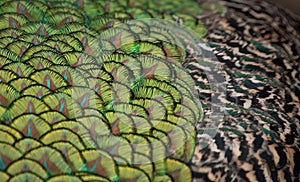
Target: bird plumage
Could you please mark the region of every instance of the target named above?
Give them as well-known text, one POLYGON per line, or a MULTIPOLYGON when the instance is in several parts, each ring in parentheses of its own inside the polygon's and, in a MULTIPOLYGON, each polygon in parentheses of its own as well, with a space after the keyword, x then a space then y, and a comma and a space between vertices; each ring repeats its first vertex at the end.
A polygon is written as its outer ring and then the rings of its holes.
POLYGON ((299 132, 299 57, 300 49, 299 22, 292 15, 275 12, 266 8, 269 4, 236 0, 211 2, 181 1, 105 1, 83 0, 53 1, 5 1, 1 1, 0 12, 0 177, 4 181, 188 181, 196 180, 225 181, 249 181, 278 180, 296 181, 299 177, 299 132), (216 80, 226 85, 212 94, 213 84, 216 80), (287 33, 283 32, 282 24, 286 26, 287 33), (209 44, 197 41, 202 38, 209 44), (195 87, 200 95, 195 94, 195 87))

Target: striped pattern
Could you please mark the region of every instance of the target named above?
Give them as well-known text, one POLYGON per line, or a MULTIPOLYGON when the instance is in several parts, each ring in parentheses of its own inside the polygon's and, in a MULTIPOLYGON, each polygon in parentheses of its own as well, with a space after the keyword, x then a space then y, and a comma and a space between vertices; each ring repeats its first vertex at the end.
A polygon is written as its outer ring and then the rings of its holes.
POLYGON ((188 70, 193 76, 199 86, 200 95, 204 104, 205 116, 204 122, 197 127, 202 128, 217 122, 219 129, 213 136, 205 134, 197 134, 198 142, 192 164, 194 175, 198 181, 298 181, 300 177, 300 139, 300 89, 300 23, 299 18, 272 4, 258 1, 229 0, 231 1, 219 1, 223 6, 227 7, 227 12, 223 15, 211 16, 206 19, 207 33, 204 38, 209 44, 219 61, 215 72, 219 71, 225 78, 226 92, 212 92, 210 87, 206 84, 208 79, 203 70, 211 69, 212 66, 200 65, 193 63, 187 65, 188 70), (226 103, 225 117, 216 121, 211 109, 214 103, 226 103), (212 103, 213 99, 219 100, 212 103))

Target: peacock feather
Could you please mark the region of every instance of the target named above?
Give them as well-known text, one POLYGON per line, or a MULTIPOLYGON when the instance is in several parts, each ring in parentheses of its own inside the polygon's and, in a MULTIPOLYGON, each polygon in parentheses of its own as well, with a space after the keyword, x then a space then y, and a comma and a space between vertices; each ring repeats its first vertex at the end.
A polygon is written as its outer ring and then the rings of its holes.
POLYGON ((300 178, 300 136, 299 76, 300 32, 298 19, 279 8, 283 13, 276 14, 276 7, 267 10, 268 3, 229 1, 181 1, 163 0, 139 1, 51 0, 26 1, 16 0, 1 0, 0 6, 0 181, 193 181, 238 181, 242 180, 261 181, 265 179, 295 181, 300 178), (286 26, 288 33, 282 33, 282 24, 286 26))

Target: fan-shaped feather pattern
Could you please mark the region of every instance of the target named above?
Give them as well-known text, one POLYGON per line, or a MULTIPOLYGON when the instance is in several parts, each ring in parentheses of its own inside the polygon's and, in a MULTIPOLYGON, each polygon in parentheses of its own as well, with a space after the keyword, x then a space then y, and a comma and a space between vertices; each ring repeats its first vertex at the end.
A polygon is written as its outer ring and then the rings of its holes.
POLYGON ((74 109, 73 105, 77 104, 75 103, 74 103, 71 97, 71 96, 68 95, 63 93, 56 93, 58 94, 54 94, 46 96, 43 100, 44 100, 46 104, 48 104, 51 109, 54 110, 55 110, 63 114, 67 117, 73 118, 75 114, 74 113, 73 109, 74 109))
POLYGON ((153 99, 143 98, 139 98, 132 100, 131 103, 134 104, 144 107, 146 110, 149 118, 154 119, 161 120, 166 119, 168 113, 167 110, 166 106, 161 101, 153 99))
POLYGON ((32 72, 33 74, 34 70, 31 66, 29 66, 23 63, 13 63, 9 65, 3 67, 3 69, 6 69, 12 71, 17 75, 19 76, 17 77, 28 77, 32 72))
MULTIPOLYGON (((19 56, 20 58, 21 56, 23 60, 27 60, 37 55, 34 54, 39 54, 41 52, 45 52, 46 54, 50 52, 52 52, 57 55, 54 56, 58 56, 57 53, 57 52, 61 52, 60 51, 59 47, 54 46, 52 47, 48 45, 44 45, 46 44, 44 42, 43 45, 38 45, 40 44, 35 45, 31 45, 28 47, 21 47, 23 52, 20 51, 19 56)), ((51 61, 53 60, 50 55, 46 55, 48 56, 44 56, 49 60, 51 61)))
POLYGON ((58 41, 63 42, 67 44, 72 47, 75 51, 81 52, 83 50, 83 46, 81 40, 71 35, 59 34, 55 34, 57 35, 54 35, 50 37, 49 38, 55 41, 58 41))
POLYGON ((30 65, 36 70, 41 70, 46 69, 52 65, 52 63, 48 61, 50 60, 45 57, 37 56, 36 57, 32 57, 32 58, 26 61, 26 63, 30 65))
MULTIPOLYGON (((180 64, 192 53, 185 50, 188 42, 179 35, 170 33, 165 23, 158 23, 150 19, 129 21, 138 18, 164 18, 181 22, 180 18, 186 19, 184 23, 203 34, 202 25, 196 16, 200 11, 196 3, 161 2, 161 7, 158 2, 116 1, 69 0, 65 1, 14 1, 4 0, 0 6, 0 147, 0 170, 0 176, 11 181, 151 181, 191 180, 190 171, 185 165, 191 158, 194 151, 196 130, 193 126, 202 116, 201 106, 193 92, 194 82, 180 64)), ((178 34, 190 36, 187 30, 180 30, 178 34)), ((189 44, 192 50, 198 47, 189 44)), ((177 23, 169 22, 176 27, 177 23)))
POLYGON ((60 52, 61 53, 71 52, 74 51, 73 47, 70 45, 62 41, 58 40, 54 41, 55 40, 48 39, 48 41, 43 43, 42 45, 43 47, 43 45, 48 46, 52 48, 56 51, 60 52))
POLYGON ((8 173, 13 176, 18 174, 24 172, 24 171, 33 173, 43 179, 47 179, 48 177, 47 171, 44 169, 42 165, 37 162, 33 160, 27 159, 21 159, 16 161, 9 166, 7 170, 8 173))
POLYGON ((0 36, 0 38, 4 38, 9 37, 16 39, 20 36, 22 36, 25 32, 19 29, 11 28, 4 28, 6 29, 1 29, 0 36))
POLYGON ((70 24, 74 22, 80 23, 84 24, 84 16, 78 11, 70 9, 66 10, 68 8, 62 6, 62 8, 56 8, 51 9, 51 13, 49 10, 49 12, 45 18, 49 19, 49 23, 56 24, 54 25, 64 26, 68 24, 70 24))
POLYGON ((135 115, 130 115, 130 117, 131 117, 133 121, 135 126, 136 126, 136 133, 140 134, 144 134, 146 135, 150 133, 150 130, 152 127, 151 123, 150 123, 148 118, 145 118, 141 116, 137 116, 134 114, 135 115))
MULTIPOLYGON (((20 57, 18 56, 19 55, 11 51, 6 48, 2 48, 4 49, 0 49, 1 57, 5 57, 7 60, 12 61, 12 60, 17 61, 21 61, 20 57)), ((6 63, 4 62, 0 64, 6 63)))
POLYGON ((104 29, 110 28, 118 25, 122 23, 123 22, 118 19, 113 18, 109 17, 97 16, 98 17, 94 17, 91 21, 91 25, 90 23, 91 28, 96 29, 94 30, 100 31, 104 29))
POLYGON ((29 78, 16 77, 18 78, 11 80, 9 84, 15 89, 19 92, 21 92, 28 87, 33 86, 31 85, 35 85, 37 84, 36 81, 29 78))
POLYGON ((173 181, 191 181, 192 179, 192 175, 187 166, 184 164, 180 162, 173 159, 167 159, 167 172, 169 176, 171 176, 173 181))
POLYGON ((47 38, 45 37, 34 34, 26 34, 26 36, 22 35, 24 36, 19 36, 18 39, 19 40, 29 43, 33 44, 30 46, 33 46, 34 44, 34 46, 43 44, 43 42, 47 41, 47 38))
POLYGON ((71 173, 71 169, 58 150, 48 147, 41 147, 32 150, 25 155, 25 158, 31 159, 37 161, 46 169, 48 174, 53 175, 55 175, 65 173, 71 173))
POLYGON ((26 59, 26 57, 23 58, 24 55, 27 51, 31 45, 31 44, 24 41, 15 41, 11 43, 6 46, 7 49, 13 54, 18 55, 18 57, 22 59, 26 59))
POLYGON ((168 111, 174 110, 172 109, 176 106, 174 106, 174 101, 175 103, 174 97, 168 93, 167 93, 163 91, 159 88, 153 87, 149 87, 149 86, 147 87, 140 87, 137 92, 136 90, 135 97, 140 98, 152 99, 157 100, 164 104, 164 105, 168 111))
POLYGON ((127 163, 132 163, 133 161, 132 151, 132 147, 129 142, 125 139, 121 137, 113 135, 107 135, 105 136, 101 136, 97 137, 97 145, 102 149, 114 157, 114 156, 118 158, 119 157, 123 158, 127 163))
POLYGON ((8 70, 1 69, 0 72, 0 83, 6 83, 11 81, 12 80, 17 78, 17 76, 15 72, 8 70))
POLYGON ((8 133, 9 133, 17 139, 22 139, 22 134, 17 130, 10 126, 4 125, 5 124, 0 124, 0 130, 2 130, 8 133))
POLYGON ((105 115, 109 123, 111 130, 112 134, 116 135, 120 135, 122 133, 127 133, 134 132, 135 128, 134 123, 131 118, 127 115, 123 113, 119 112, 107 112, 105 115))
POLYGON ((1 158, 0 168, 1 170, 5 170, 12 162, 20 158, 22 155, 18 150, 9 144, 5 143, 0 143, 1 150, 0 153, 0 160, 1 158))
POLYGON ((32 79, 43 85, 52 90, 57 90, 55 89, 60 88, 64 86, 67 86, 67 81, 65 81, 63 77, 57 73, 53 71, 49 70, 42 70, 35 73, 30 76, 31 78, 32 79))
POLYGON ((29 172, 25 172, 27 173, 20 173, 14 176, 10 179, 10 181, 15 182, 22 181, 22 180, 41 182, 44 180, 37 175, 29 172))
POLYGON ((56 129, 61 129, 62 132, 64 128, 65 129, 72 130, 72 132, 78 136, 79 136, 81 146, 84 145, 84 148, 87 149, 92 149, 96 147, 95 141, 95 138, 91 137, 95 135, 95 134, 87 129, 90 129, 81 124, 74 121, 62 121, 64 122, 59 122, 53 125, 53 128, 56 129))
POLYGON ((104 123, 105 119, 98 116, 90 116, 86 117, 78 118, 78 120, 83 126, 87 128, 92 135, 90 136, 95 139, 96 139, 97 136, 101 136, 110 134, 109 130, 108 123, 104 123), (101 124, 99 124, 100 122, 101 120, 101 124))
POLYGON ((105 177, 113 181, 117 179, 117 168, 115 163, 112 157, 105 152, 104 152, 100 150, 87 150, 82 153, 86 161, 86 171, 105 177))
POLYGON ((22 95, 34 96, 35 97, 39 99, 41 99, 46 96, 52 93, 52 91, 50 89, 43 85, 40 85, 36 84, 38 85, 33 85, 29 87, 28 87, 21 91, 22 95))
POLYGON ((113 110, 126 113, 127 114, 132 115, 130 114, 134 115, 147 118, 148 115, 146 109, 137 105, 133 105, 125 103, 117 103, 113 102, 108 106, 112 106, 107 108, 110 110, 113 109, 113 110))
POLYGON ((4 56, 0 55, 0 61, 1 59, 0 68, 1 68, 7 64, 9 64, 13 62, 13 61, 8 58, 4 56))
POLYGON ((45 103, 38 99, 33 97, 27 96, 25 97, 21 97, 11 104, 4 114, 3 113, 3 117, 7 120, 11 120, 23 114, 39 114, 41 113, 49 110, 49 108, 45 103))
POLYGON ((82 145, 80 140, 78 136, 72 132, 68 130, 64 129, 56 129, 56 130, 49 132, 45 135, 41 137, 41 141, 45 144, 48 145, 52 143, 60 141, 64 142, 69 141, 74 145, 77 145, 78 148, 82 150, 84 149, 84 146, 82 145))
MULTIPOLYGON (((67 63, 65 59, 61 59, 61 55, 57 54, 57 52, 51 48, 47 46, 42 48, 39 46, 32 46, 29 51, 26 51, 33 54, 30 54, 30 58, 29 58, 26 60, 25 61, 29 63, 31 59, 38 58, 47 62, 46 66, 47 65, 51 64, 66 65, 67 63)), ((35 67, 38 66, 37 64, 35 67)))
POLYGON ((149 177, 141 170, 137 169, 139 168, 135 168, 129 167, 121 166, 119 167, 120 175, 120 181, 136 181, 140 182, 145 181, 150 181, 149 177))
POLYGON ((15 41, 16 41, 18 40, 11 38, 13 37, 5 37, 0 39, 1 41, 0 47, 1 49, 5 49, 7 46, 15 41))
POLYGON ((39 141, 37 139, 31 138, 22 138, 22 139, 18 141, 13 145, 24 154, 31 150, 42 146, 43 144, 39 141))
POLYGON ((64 26, 60 29, 60 33, 64 34, 68 34, 72 35, 80 40, 82 40, 77 37, 78 35, 81 36, 83 34, 87 34, 93 37, 96 37, 98 34, 95 30, 88 28, 82 24, 80 23, 75 22, 71 24, 68 24, 64 26))
POLYGON ((38 139, 39 138, 44 134, 50 131, 51 129, 47 121, 44 120, 34 115, 30 114, 25 114, 17 118, 12 121, 11 126, 12 126, 21 132, 24 136, 31 137, 38 139))
POLYGON ((153 120, 152 123, 155 129, 153 132, 153 135, 159 138, 164 142, 168 149, 171 155, 175 157, 176 158, 183 158, 184 152, 184 145, 186 138, 184 131, 180 128, 173 124, 167 122, 163 122, 158 120, 154 121, 153 120), (166 134, 164 135, 160 134, 162 133, 166 134))
POLYGON ((48 37, 49 36, 59 33, 59 29, 58 31, 53 25, 45 23, 35 23, 31 22, 27 24, 25 25, 27 26, 23 26, 22 29, 23 30, 30 34, 36 34, 42 36, 48 37))
POLYGON ((14 136, 10 133, 9 133, 6 131, 0 130, 0 143, 7 143, 11 145, 12 145, 14 144, 15 140, 14 136))
POLYGON ((83 156, 81 153, 82 148, 78 147, 75 145, 68 142, 61 141, 57 141, 51 145, 54 149, 55 148, 61 152, 65 158, 67 162, 74 172, 75 171, 80 171, 84 169, 85 169, 86 165, 85 166, 83 156))
POLYGON ((50 124, 52 125, 52 124, 60 122, 66 120, 66 117, 61 113, 57 111, 50 111, 43 113, 39 116, 42 118, 50 124))
POLYGON ((0 27, 1 29, 8 28, 20 29, 23 25, 27 23, 28 21, 24 16, 14 13, 6 13, 8 14, 3 14, 1 15, 1 19, 0 21, 1 27, 0 27))
POLYGON ((6 84, 1 84, 0 91, 0 105, 6 107, 7 107, 14 101, 19 97, 20 97, 20 93, 12 87, 10 85, 6 84))

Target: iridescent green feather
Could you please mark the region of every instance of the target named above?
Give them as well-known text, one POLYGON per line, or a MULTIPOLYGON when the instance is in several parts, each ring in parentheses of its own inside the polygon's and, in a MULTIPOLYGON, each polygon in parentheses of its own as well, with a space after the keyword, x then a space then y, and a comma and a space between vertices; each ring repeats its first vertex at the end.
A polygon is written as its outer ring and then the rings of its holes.
MULTIPOLYGON (((180 26, 181 19, 185 19, 183 24, 195 30, 200 36, 206 31, 197 16, 201 11, 196 2, 190 1, 183 3, 173 1, 161 2, 154 0, 150 2, 124 1, 95 1, 89 0, 41 1, 3 1, 0 6, 0 87, 0 145, 5 149, 0 151, 0 175, 5 180, 9 178, 13 181, 87 181, 91 180, 106 181, 124 181, 129 180, 138 181, 183 180, 191 181, 190 170, 186 165, 192 157, 196 133, 194 125, 201 117, 201 107, 193 93, 194 83, 192 79, 180 65, 191 53, 184 50, 188 42, 165 28, 167 24, 144 18, 165 18, 173 26, 180 26)), ((189 35, 187 29, 177 29, 180 35, 189 35)))

